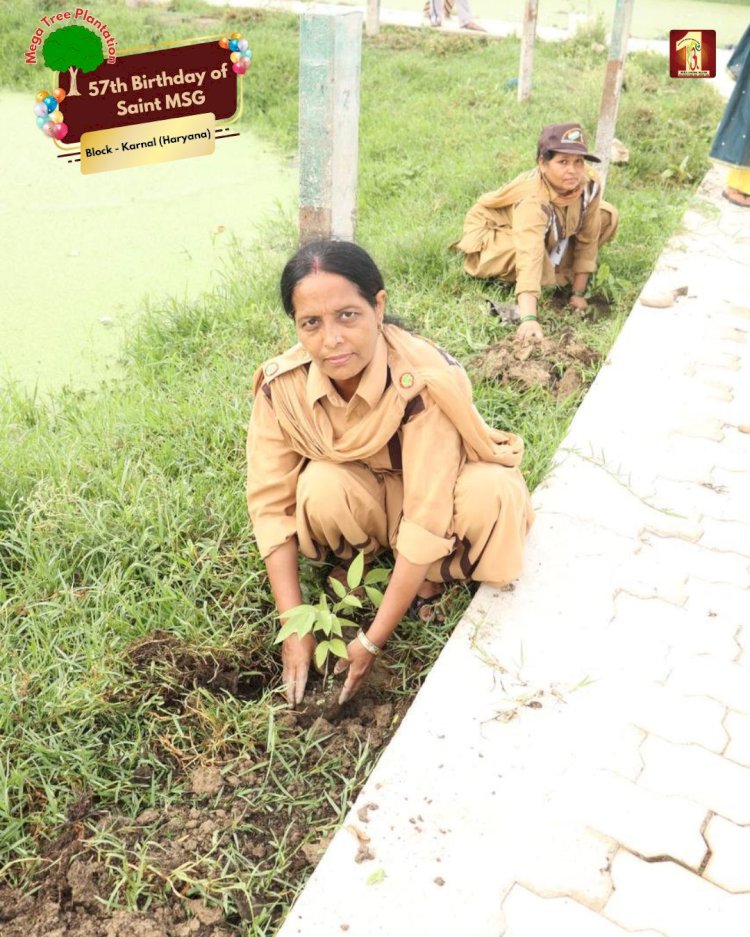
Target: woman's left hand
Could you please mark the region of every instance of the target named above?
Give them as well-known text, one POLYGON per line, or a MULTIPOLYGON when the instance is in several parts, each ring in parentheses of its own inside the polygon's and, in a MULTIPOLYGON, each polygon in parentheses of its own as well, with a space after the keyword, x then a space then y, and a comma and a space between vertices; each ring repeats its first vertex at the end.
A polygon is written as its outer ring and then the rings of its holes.
POLYGON ((580 311, 585 311, 588 307, 588 303, 585 297, 579 296, 571 296, 569 302, 569 306, 574 309, 580 311))
POLYGON ((354 696, 369 673, 376 657, 371 653, 355 638, 347 645, 348 660, 340 659, 334 667, 334 674, 341 674, 348 667, 348 674, 338 700, 340 706, 354 696))

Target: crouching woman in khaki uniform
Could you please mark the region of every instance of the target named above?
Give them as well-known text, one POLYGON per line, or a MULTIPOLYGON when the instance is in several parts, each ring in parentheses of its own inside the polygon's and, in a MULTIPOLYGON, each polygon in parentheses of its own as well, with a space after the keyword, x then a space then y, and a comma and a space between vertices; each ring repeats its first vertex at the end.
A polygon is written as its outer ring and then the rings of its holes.
POLYGON ((619 217, 617 210, 602 199, 598 176, 585 163, 601 161, 587 150, 585 137, 578 123, 545 126, 538 141, 537 166, 496 191, 483 195, 465 217, 463 238, 453 246, 465 254, 464 269, 470 275, 481 278, 498 278, 514 284, 521 320, 518 332, 520 338, 532 339, 543 337, 537 317, 537 305, 542 286, 572 285, 570 305, 580 311, 588 307, 585 295, 590 275, 595 271, 597 254, 601 245, 615 236, 619 217))
MULTIPOLYGON (((349 673, 339 700, 351 698, 414 599, 428 600, 442 590, 442 583, 468 580, 504 583, 520 575, 525 536, 533 518, 528 492, 519 469, 524 444, 517 435, 488 428, 473 405, 471 387, 462 366, 430 342, 384 321, 386 295, 380 271, 365 251, 349 242, 321 241, 304 246, 287 264, 281 278, 282 303, 295 326, 299 344, 263 365, 254 376, 254 402, 247 443, 247 498, 250 517, 280 615, 302 602, 298 572, 298 553, 321 561, 329 551, 346 561, 362 550, 367 557, 387 548, 395 554, 395 565, 383 601, 368 629, 348 644, 349 673)), ((282 644, 283 678, 289 703, 301 702, 315 641, 293 635, 282 644)))

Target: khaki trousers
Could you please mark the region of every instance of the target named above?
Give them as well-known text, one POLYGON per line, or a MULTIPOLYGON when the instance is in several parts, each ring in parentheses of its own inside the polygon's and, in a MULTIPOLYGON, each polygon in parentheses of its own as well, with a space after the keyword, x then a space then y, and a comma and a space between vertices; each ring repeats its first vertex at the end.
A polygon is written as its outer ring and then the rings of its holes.
MULTIPOLYGON (((497 278, 514 284, 517 278, 516 265, 516 257, 512 227, 502 227, 489 232, 490 237, 484 249, 479 253, 465 255, 464 270, 475 278, 497 278)), ((553 268, 549 260, 545 258, 543 275, 540 284, 546 286, 571 284, 573 277, 572 268, 574 237, 571 241, 557 268, 553 268)), ((601 226, 598 248, 615 236, 619 222, 619 214, 616 207, 602 200, 600 204, 601 226)))
MULTIPOLYGON (((348 561, 360 550, 371 556, 383 549, 389 549, 396 555, 397 536, 402 514, 403 488, 401 474, 375 473, 361 463, 338 464, 311 461, 300 475, 297 488, 297 534, 301 552, 310 559, 322 560, 328 550, 348 561)), ((434 582, 464 581, 469 580, 497 583, 506 583, 520 576, 524 544, 528 527, 528 494, 520 472, 497 464, 467 461, 459 473, 454 492, 453 520, 447 536, 453 538, 453 550, 430 565, 426 578, 434 582)))

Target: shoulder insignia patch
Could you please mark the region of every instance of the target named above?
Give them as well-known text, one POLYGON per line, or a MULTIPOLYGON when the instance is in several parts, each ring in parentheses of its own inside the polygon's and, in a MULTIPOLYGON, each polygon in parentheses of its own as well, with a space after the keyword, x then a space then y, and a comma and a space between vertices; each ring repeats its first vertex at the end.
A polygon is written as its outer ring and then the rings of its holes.
POLYGON ((266 377, 271 377, 278 371, 279 367, 277 362, 272 361, 265 366, 264 373, 266 377))
POLYGON ((400 376, 399 381, 400 386, 407 389, 413 386, 415 378, 413 374, 409 372, 405 372, 400 376))

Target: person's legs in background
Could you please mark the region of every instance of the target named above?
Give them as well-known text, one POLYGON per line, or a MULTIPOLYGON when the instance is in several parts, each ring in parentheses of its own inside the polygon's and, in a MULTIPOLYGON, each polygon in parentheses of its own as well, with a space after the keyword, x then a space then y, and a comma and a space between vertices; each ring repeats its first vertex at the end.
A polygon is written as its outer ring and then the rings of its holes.
POLYGON ((469 0, 456 0, 455 6, 458 19, 459 27, 477 31, 485 31, 476 21, 470 7, 469 0))
POLYGON ((745 207, 750 207, 750 168, 737 167, 728 171, 725 195, 727 199, 735 204, 745 207))

